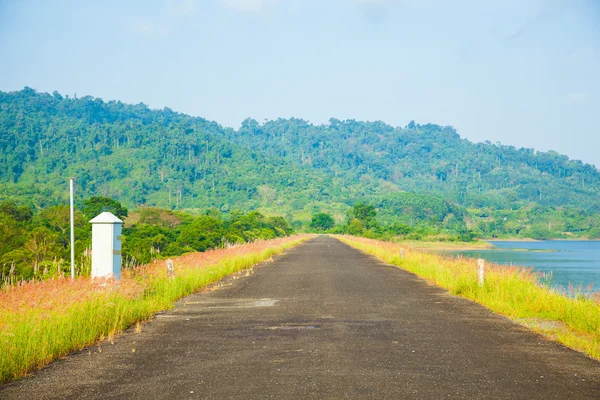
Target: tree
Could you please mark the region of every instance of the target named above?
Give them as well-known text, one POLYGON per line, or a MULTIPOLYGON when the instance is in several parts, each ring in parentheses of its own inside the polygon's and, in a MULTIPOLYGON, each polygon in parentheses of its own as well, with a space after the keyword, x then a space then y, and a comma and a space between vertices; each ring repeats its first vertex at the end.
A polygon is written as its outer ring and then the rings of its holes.
POLYGON ((277 234, 277 236, 284 236, 293 233, 293 230, 289 223, 285 218, 276 216, 277 217, 272 217, 268 219, 268 223, 272 225, 275 229, 277 234))
POLYGON ((128 209, 124 207, 121 203, 111 198, 96 196, 94 196, 84 200, 83 205, 82 211, 87 217, 91 219, 95 217, 104 211, 110 212, 119 218, 127 217, 128 213, 128 209))
POLYGON ((352 220, 360 221, 361 225, 365 227, 366 229, 370 229, 378 227, 378 224, 376 220, 376 211, 374 206, 361 202, 354 204, 353 208, 348 211, 347 218, 348 224, 350 224, 352 220))
POLYGON ((311 219, 310 228, 314 230, 321 231, 325 231, 332 228, 334 226, 335 222, 333 218, 330 214, 320 212, 313 215, 311 219))
POLYGON ((183 227, 179 239, 180 244, 185 247, 189 247, 197 251, 204 251, 210 248, 216 247, 220 244, 225 233, 222 221, 216 218, 209 216, 200 216, 190 224, 183 227))
POLYGON ((58 246, 57 240, 58 234, 49 230, 47 227, 37 227, 29 235, 27 242, 25 244, 25 249, 31 253, 33 257, 33 272, 34 276, 38 274, 40 263, 48 257, 58 246))
POLYGON ((347 233, 353 235, 358 236, 363 235, 365 231, 365 227, 361 220, 360 220, 356 218, 352 218, 349 222, 346 229, 347 233))

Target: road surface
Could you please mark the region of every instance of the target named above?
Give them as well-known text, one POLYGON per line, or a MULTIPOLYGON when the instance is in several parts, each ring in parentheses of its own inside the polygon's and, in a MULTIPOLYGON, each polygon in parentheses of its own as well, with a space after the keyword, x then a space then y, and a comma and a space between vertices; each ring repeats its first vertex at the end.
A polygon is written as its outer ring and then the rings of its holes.
POLYGON ((320 236, 267 263, 257 266, 251 275, 225 279, 222 287, 203 291, 181 300, 174 310, 159 314, 139 332, 132 330, 115 339, 113 344, 103 343, 67 357, 25 379, 0 388, 0 399, 58 399, 71 398, 94 399, 118 398, 129 399, 342 399, 346 398, 409 399, 600 399, 600 363, 532 333, 474 303, 454 297, 407 272, 380 262, 332 238, 320 236))

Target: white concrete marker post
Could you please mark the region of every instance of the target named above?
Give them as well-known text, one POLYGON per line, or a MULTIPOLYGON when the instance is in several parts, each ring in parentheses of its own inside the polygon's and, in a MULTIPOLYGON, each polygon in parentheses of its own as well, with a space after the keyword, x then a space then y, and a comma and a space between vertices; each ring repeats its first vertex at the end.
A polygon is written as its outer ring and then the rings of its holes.
POLYGON ((485 264, 485 260, 483 259, 478 259, 477 262, 477 274, 479 286, 483 286, 484 284, 485 264))
POLYGON ((167 259, 166 261, 167 271, 167 275, 169 279, 169 280, 173 280, 175 277, 174 263, 172 259, 167 259))
POLYGON ((123 222, 110 212, 104 212, 99 215, 90 221, 92 225, 92 267, 91 278, 109 278, 120 279, 122 258, 121 253, 121 235, 123 222))

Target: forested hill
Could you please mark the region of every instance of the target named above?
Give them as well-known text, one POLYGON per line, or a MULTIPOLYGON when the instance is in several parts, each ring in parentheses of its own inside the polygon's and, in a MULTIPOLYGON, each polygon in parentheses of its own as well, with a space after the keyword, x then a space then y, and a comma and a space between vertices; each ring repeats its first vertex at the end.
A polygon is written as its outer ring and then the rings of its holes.
POLYGON ((489 143, 473 143, 460 137, 452 127, 444 127, 432 124, 421 125, 411 122, 406 128, 395 128, 380 121, 374 122, 343 121, 331 119, 329 124, 316 126, 297 119, 269 121, 261 125, 248 118, 238 131, 224 131, 232 142, 257 150, 269 155, 283 158, 293 164, 308 165, 336 176, 344 176, 346 180, 374 183, 378 181, 389 182, 407 191, 424 191, 441 194, 462 204, 473 206, 491 205, 501 208, 521 206, 529 202, 555 206, 573 204, 598 210, 600 203, 597 196, 600 185, 600 174, 594 166, 570 159, 553 151, 544 152, 489 143))
POLYGON ((447 210, 437 220, 464 214, 464 208, 507 210, 536 206, 578 208, 587 212, 600 212, 598 197, 600 174, 595 167, 553 152, 545 153, 488 143, 473 143, 461 138, 453 128, 412 123, 401 129, 383 123, 330 120, 330 124, 314 125, 298 119, 281 119, 260 124, 248 118, 239 130, 222 127, 215 122, 174 112, 170 109, 152 110, 143 104, 131 105, 91 97, 69 98, 58 93, 48 94, 27 88, 17 92, 0 92, 0 197, 32 202, 37 207, 64 201, 68 176, 77 177, 78 196, 102 195, 115 198, 129 206, 152 205, 173 208, 209 208, 250 210, 257 208, 306 220, 312 211, 320 210, 343 216, 348 206, 358 201, 368 201, 381 208, 380 214, 393 218, 417 208, 429 218, 439 210, 447 210), (425 196, 408 195, 405 191, 429 194, 425 196))
POLYGON ((347 202, 377 193, 375 189, 357 182, 348 184, 341 179, 306 166, 296 166, 282 159, 251 150, 227 140, 227 130, 213 122, 177 113, 167 108, 163 110, 150 110, 144 104, 128 105, 116 101, 106 102, 93 97, 69 98, 56 93, 49 95, 26 88, 20 92, 0 93, 0 183, 3 187, 0 196, 32 200, 37 207, 64 201, 66 194, 66 181, 70 175, 77 178, 78 196, 101 195, 118 199, 129 206, 154 205, 171 208, 203 208, 216 207, 225 211, 232 209, 248 210, 268 205, 280 206, 284 210, 302 209, 308 202, 329 204, 333 200, 343 209, 347 202))

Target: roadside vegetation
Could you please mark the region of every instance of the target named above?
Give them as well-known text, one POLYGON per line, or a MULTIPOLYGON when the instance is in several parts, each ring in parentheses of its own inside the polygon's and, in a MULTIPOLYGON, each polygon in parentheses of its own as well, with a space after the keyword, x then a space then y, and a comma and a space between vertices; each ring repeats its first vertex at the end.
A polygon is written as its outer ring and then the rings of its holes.
POLYGON ((474 259, 465 258, 457 259, 424 252, 399 244, 365 238, 337 235, 338 239, 364 252, 375 256, 383 261, 411 272, 447 290, 452 294, 470 299, 531 329, 576 350, 583 352, 596 359, 600 359, 600 298, 594 296, 582 288, 571 288, 570 293, 561 293, 544 285, 542 276, 529 269, 486 264, 485 281, 484 286, 479 286, 476 274, 476 264, 474 259))
MULTIPOLYGON (((449 202, 430 196, 407 193, 397 193, 384 204, 379 206, 363 201, 357 201, 341 216, 316 210, 310 216, 310 221, 302 224, 292 216, 277 214, 267 216, 257 211, 243 212, 236 210, 225 212, 216 209, 180 211, 153 207, 139 207, 131 211, 119 202, 111 198, 95 196, 78 201, 76 205, 76 275, 90 275, 91 228, 88 221, 103 211, 109 211, 125 221, 123 233, 123 261, 126 268, 147 263, 152 259, 176 256, 191 252, 289 235, 294 232, 315 233, 346 234, 401 243, 413 248, 442 249, 468 249, 490 247, 477 238, 490 237, 466 224, 464 211, 449 202)), ((0 203, 0 232, 4 240, 0 242, 0 286, 24 280, 43 280, 69 273, 69 208, 64 205, 38 208, 8 200, 0 203)), ((487 232, 501 236, 497 227, 487 232)), ((527 235, 531 230, 523 229, 520 234, 527 235)))
POLYGON ((344 220, 336 225, 331 215, 321 212, 313 214, 310 224, 310 231, 337 234, 346 234, 371 238, 402 241, 437 242, 474 242, 474 235, 467 227, 451 215, 446 218, 446 225, 436 224, 436 219, 423 218, 412 221, 396 222, 391 222, 387 219, 380 216, 376 207, 365 202, 356 202, 346 213, 344 220))
MULTIPOLYGON (((174 256, 237 244, 286 236, 292 233, 291 225, 282 217, 266 217, 258 212, 243 213, 235 210, 225 215, 213 208, 202 212, 186 212, 147 207, 141 207, 130 213, 119 201, 104 197, 93 197, 82 200, 76 207, 75 224, 76 275, 89 276, 91 269, 91 226, 88 221, 104 211, 109 211, 125 221, 123 232, 123 262, 125 269, 148 263, 154 259, 174 256)), ((27 280, 44 280, 69 274, 70 269, 69 256, 70 252, 69 207, 64 205, 38 209, 8 201, 0 202, 0 286, 27 280)))
POLYGON ((33 281, 7 286, 0 290, 0 383, 18 378, 67 354, 93 344, 102 339, 109 339, 130 326, 149 319, 156 312, 171 308, 175 301, 231 274, 243 270, 297 245, 311 236, 303 235, 231 246, 225 249, 215 249, 200 253, 193 253, 174 258, 175 278, 168 279, 164 261, 155 261, 148 264, 124 269, 122 278, 117 285, 114 281, 92 280, 88 277, 70 278, 58 277, 39 282, 33 281))

